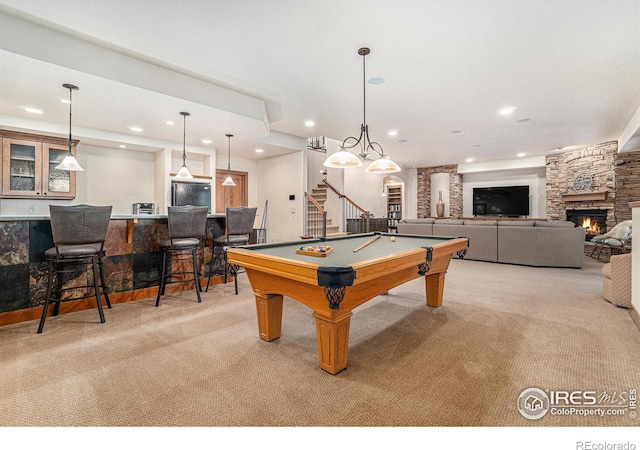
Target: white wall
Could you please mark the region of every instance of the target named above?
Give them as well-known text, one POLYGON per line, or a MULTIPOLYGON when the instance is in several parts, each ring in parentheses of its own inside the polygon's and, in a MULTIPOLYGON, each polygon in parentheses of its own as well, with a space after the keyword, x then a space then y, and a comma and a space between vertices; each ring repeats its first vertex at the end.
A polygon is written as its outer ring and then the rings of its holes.
POLYGON ((78 159, 85 171, 77 173, 76 197, 72 204, 113 205, 112 214, 131 214, 133 202, 154 202, 155 177, 154 170, 154 163, 155 155, 151 153, 124 150, 84 145, 78 145, 78 159))
POLYGON ((480 187, 509 186, 524 185, 529 185, 531 202, 530 207, 530 217, 535 218, 546 218, 546 167, 529 168, 508 170, 467 173, 463 174, 463 217, 473 217, 473 187, 480 187))
POLYGON ((260 187, 257 196, 259 212, 263 209, 266 200, 268 200, 268 207, 266 224, 267 230, 267 237, 269 242, 281 242, 297 240, 303 235, 304 207, 305 176, 303 172, 303 163, 304 155, 302 151, 276 157, 264 159, 257 162, 257 182, 260 187), (294 195, 296 200, 289 200, 289 195, 294 195))
MULTIPOLYGON (((632 305, 636 312, 640 312, 640 245, 634 245, 632 248, 632 305)), ((638 230, 640 227, 640 207, 635 207, 632 211, 633 228, 638 230)))
POLYGON ((154 162, 156 156, 152 153, 140 152, 84 145, 79 144, 77 160, 85 171, 76 173, 76 198, 72 200, 8 199, 1 199, 1 214, 6 215, 49 215, 49 204, 65 205, 76 204, 113 205, 113 214, 131 214, 133 202, 153 202, 155 185, 154 162), (33 206, 34 212, 29 214, 29 206, 33 206))
POLYGON ((316 188, 318 184, 320 184, 324 178, 322 171, 327 168, 323 166, 323 164, 328 155, 322 152, 311 150, 305 150, 307 159, 307 190, 310 194, 312 189, 316 188))
POLYGON ((401 173, 404 183, 404 188, 403 199, 404 203, 403 214, 403 218, 417 218, 417 168, 411 168, 409 169, 404 169, 401 173))
MULTIPOLYGON (((159 150, 155 153, 94 146, 80 143, 78 147, 77 156, 78 161, 85 170, 76 174, 76 198, 71 200, 9 199, 0 199, 0 215, 49 215, 49 204, 64 205, 82 204, 105 205, 113 205, 113 215, 132 214, 132 204, 139 202, 151 202, 156 204, 157 213, 166 214, 170 199, 171 179, 169 172, 177 172, 182 163, 181 157, 177 157, 174 149, 159 150), (31 206, 34 212, 28 212, 31 206)), ((258 207, 257 225, 260 223, 264 205, 258 201, 258 170, 256 161, 231 157, 231 169, 248 173, 248 205, 258 207)), ((212 149, 196 148, 187 150, 187 166, 193 174, 211 176, 215 171, 216 154, 212 149)), ((213 180, 201 179, 196 181, 208 182, 214 185, 213 180)), ((215 206, 215 193, 212 191, 212 206, 215 206)), ((295 172, 301 172, 298 166, 295 172)))

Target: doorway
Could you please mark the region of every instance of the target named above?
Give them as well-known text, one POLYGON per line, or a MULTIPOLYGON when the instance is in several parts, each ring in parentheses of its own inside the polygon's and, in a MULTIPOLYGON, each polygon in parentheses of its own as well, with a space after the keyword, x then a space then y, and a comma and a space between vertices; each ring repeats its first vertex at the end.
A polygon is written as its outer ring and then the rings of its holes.
POLYGON ((215 189, 216 195, 215 212, 224 214, 227 207, 231 207, 248 206, 248 172, 231 171, 230 175, 236 186, 223 186, 222 184, 227 175, 227 170, 216 170, 216 178, 215 189))

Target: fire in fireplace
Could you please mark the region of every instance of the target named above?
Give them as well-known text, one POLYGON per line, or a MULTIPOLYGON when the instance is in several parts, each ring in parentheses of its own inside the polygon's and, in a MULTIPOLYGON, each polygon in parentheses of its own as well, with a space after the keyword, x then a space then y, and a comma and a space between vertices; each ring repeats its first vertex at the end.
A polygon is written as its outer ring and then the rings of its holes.
POLYGON ((606 224, 607 216, 607 210, 596 209, 584 210, 572 209, 574 210, 566 210, 567 220, 574 222, 577 226, 586 228, 586 234, 585 239, 589 240, 594 236, 598 234, 604 234, 607 230, 606 224))

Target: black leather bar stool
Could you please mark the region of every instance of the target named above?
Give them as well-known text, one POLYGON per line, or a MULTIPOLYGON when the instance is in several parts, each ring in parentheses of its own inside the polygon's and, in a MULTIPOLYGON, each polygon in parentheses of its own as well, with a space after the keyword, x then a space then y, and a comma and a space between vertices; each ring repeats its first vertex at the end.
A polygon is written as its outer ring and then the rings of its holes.
MULTIPOLYGON (((226 231, 224 235, 214 238, 213 243, 212 255, 205 292, 208 292, 210 279, 214 272, 213 267, 223 267, 224 279, 226 285, 229 269, 226 259, 225 247, 248 244, 250 236, 253 231, 254 224, 257 211, 257 207, 226 207, 226 231)), ((235 293, 238 294, 237 277, 234 270, 234 277, 235 293)))
POLYGON ((95 297, 101 323, 105 322, 101 298, 103 294, 108 308, 111 308, 104 273, 105 242, 112 209, 112 206, 92 206, 88 205, 66 206, 58 206, 50 205, 50 218, 54 247, 44 251, 48 267, 48 280, 46 297, 37 333, 42 333, 50 304, 55 303, 52 316, 57 316, 61 302, 95 297), (76 280, 83 275, 89 279, 79 286, 77 281, 65 286, 65 275, 76 275, 76 280), (84 294, 78 296, 76 290, 82 290, 84 294), (52 287, 54 278, 56 278, 56 288, 52 287))
POLYGON ((159 288, 155 306, 159 306, 161 297, 165 292, 166 284, 194 281, 198 302, 201 302, 201 289, 199 277, 198 251, 203 245, 208 212, 208 206, 189 206, 174 206, 168 208, 168 221, 169 239, 161 241, 160 247, 163 251, 163 258, 159 288), (181 265, 188 260, 191 260, 191 271, 186 271, 181 265), (180 277, 191 274, 192 278, 185 279, 180 277), (174 280, 176 276, 180 278, 174 280))

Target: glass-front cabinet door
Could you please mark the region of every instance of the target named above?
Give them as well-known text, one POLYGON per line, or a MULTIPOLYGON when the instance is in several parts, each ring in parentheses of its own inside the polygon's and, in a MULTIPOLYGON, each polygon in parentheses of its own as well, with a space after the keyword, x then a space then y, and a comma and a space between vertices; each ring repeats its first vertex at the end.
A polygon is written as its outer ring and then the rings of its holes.
MULTIPOLYGON (((5 130, 0 130, 0 140, 2 152, 0 178, 0 198, 33 198, 74 199, 76 192, 76 172, 56 170, 57 165, 62 161, 69 151, 67 140, 62 138, 36 135, 5 130)), ((71 151, 75 157, 78 140, 74 139, 71 151)))
POLYGON ((42 144, 38 142, 13 139, 3 139, 3 164, 2 168, 3 174, 2 191, 3 195, 22 196, 36 196, 41 194, 42 144))
MULTIPOLYGON (((42 192, 45 197, 66 198, 75 198, 75 172, 60 170, 55 168, 64 158, 68 153, 68 148, 61 146, 44 143, 43 146, 43 181, 42 192)), ((71 151, 75 156, 75 147, 71 151)))

